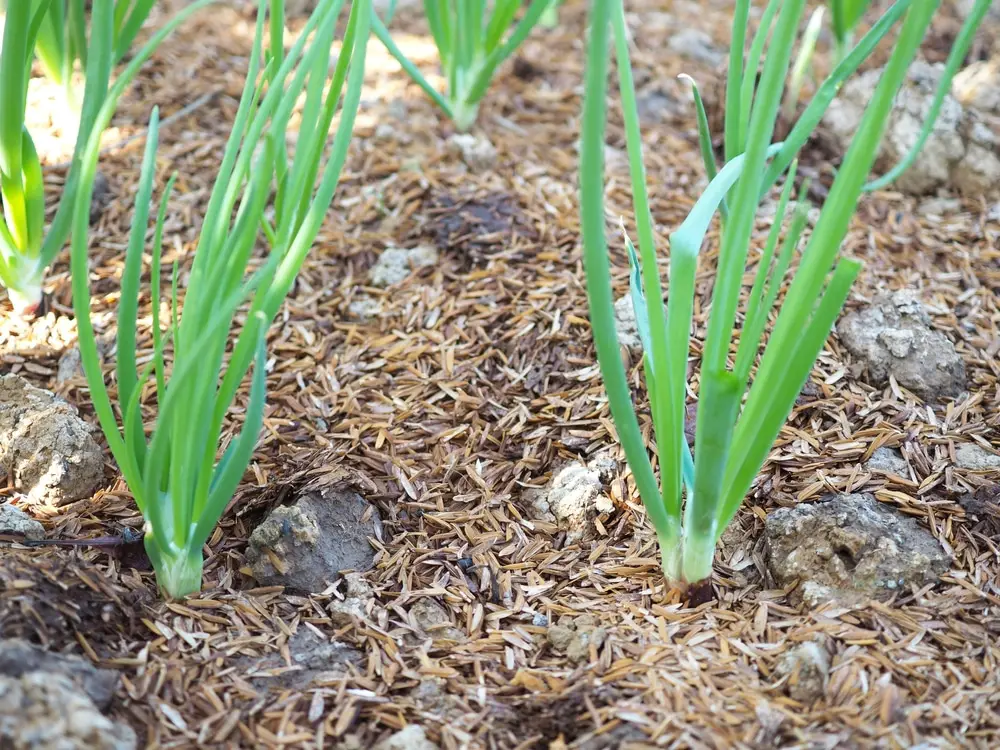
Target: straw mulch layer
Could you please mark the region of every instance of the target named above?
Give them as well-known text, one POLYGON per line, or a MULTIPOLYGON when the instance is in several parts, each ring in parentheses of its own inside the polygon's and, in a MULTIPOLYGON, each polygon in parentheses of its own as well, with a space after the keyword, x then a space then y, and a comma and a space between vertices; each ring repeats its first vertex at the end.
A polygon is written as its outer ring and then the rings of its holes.
MULTIPOLYGON (((921 214, 918 200, 889 192, 864 199, 845 249, 866 262, 848 305, 856 309, 880 290, 915 289, 969 367, 969 393, 945 406, 924 404, 894 385, 879 391, 864 381, 834 336, 716 561, 715 601, 691 610, 666 588, 658 567, 658 549, 618 448, 591 345, 580 255, 575 174, 585 3, 567 3, 556 30, 539 30, 498 77, 474 133, 490 138, 499 153, 494 168, 471 171, 445 144, 453 130, 375 42, 356 140, 327 222, 269 338, 268 414, 252 470, 208 546, 204 592, 183 602, 162 602, 142 558, 97 550, 2 549, 0 607, 4 634, 24 635, 54 650, 76 651, 122 671, 113 711, 150 747, 366 748, 411 722, 445 748, 778 747, 834 748, 993 747, 1000 745, 1000 540, 997 525, 963 510, 959 496, 998 479, 954 467, 954 447, 977 438, 1000 446, 997 339, 1000 334, 1000 222, 987 201, 966 200, 943 220, 921 214), (860 608, 801 609, 770 582, 764 562, 763 520, 770 510, 838 492, 863 490, 915 518, 955 554, 954 566, 938 583, 860 608), (266 510, 311 486, 356 485, 381 511, 385 526, 374 569, 365 574, 375 596, 362 621, 334 624, 330 608, 343 587, 310 597, 258 586, 244 574, 246 538, 266 510), (616 507, 598 518, 589 537, 573 542, 553 523, 536 520, 525 490, 543 486, 563 463, 610 452, 617 466, 605 490, 616 507), (311 633, 350 647, 342 675, 309 685, 286 679, 259 680, 261 662, 278 678, 290 662, 289 639, 311 633), (788 650, 821 636, 833 656, 828 685, 816 702, 793 701, 775 667, 788 650), (383 247, 436 244, 441 260, 387 291, 368 286, 368 272, 383 247), (907 446, 914 480, 888 479, 862 471, 862 461, 884 443, 907 446), (553 645, 547 625, 586 613, 593 638, 571 658, 553 645), (443 609, 448 622, 429 633, 416 623, 429 598, 443 609), (361 320, 348 309, 363 296, 376 301, 377 315, 361 320)), ((109 143, 140 132, 154 101, 166 117, 203 96, 203 104, 162 131, 158 188, 179 172, 167 223, 166 263, 188 262, 242 83, 254 18, 249 9, 220 7, 168 40, 123 101, 109 143)), ((728 27, 725 2, 660 9, 652 0, 633 6, 636 75, 645 108, 646 163, 661 243, 689 210, 703 182, 693 111, 676 76, 683 68, 709 84, 718 68, 681 59, 663 42, 679 29, 700 27, 721 39, 728 27)), ((22 329, 4 324, 2 367, 60 392, 92 419, 82 378, 55 386, 56 361, 74 341, 68 270, 64 256, 50 273, 50 316, 22 329)), ((111 151, 101 162, 113 196, 91 235, 94 313, 99 329, 111 332, 142 141, 111 151)), ((127 490, 109 464, 106 492, 59 510, 35 509, 51 538, 88 538, 142 525, 127 490)), ((611 107, 608 219, 629 214, 630 200, 620 117, 611 107)), ((717 239, 713 234, 703 264, 693 354, 702 340, 717 239)), ((627 288, 627 260, 617 239, 611 244, 619 294, 627 288)), ((400 35, 429 71, 434 57, 425 37, 400 35)), ((404 13, 397 27, 417 35, 425 28, 418 15, 404 13)), ((623 351, 641 390, 639 358, 623 351)), ((237 428, 245 393, 231 412, 237 428)), ((50 176, 54 199, 61 173, 50 176)))

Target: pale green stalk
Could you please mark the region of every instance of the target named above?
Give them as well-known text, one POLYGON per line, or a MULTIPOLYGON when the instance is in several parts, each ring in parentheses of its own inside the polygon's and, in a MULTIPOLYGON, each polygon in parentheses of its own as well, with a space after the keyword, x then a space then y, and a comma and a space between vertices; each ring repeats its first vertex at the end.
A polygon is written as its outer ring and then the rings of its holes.
MULTIPOLYGON (((177 598, 199 590, 202 582, 202 551, 249 465, 263 420, 266 392, 266 334, 317 234, 331 202, 346 156, 360 99, 372 12, 370 2, 353 3, 331 83, 326 86, 335 27, 344 0, 321 1, 287 56, 272 48, 263 68, 266 0, 260 0, 248 78, 208 205, 180 311, 177 266, 173 271, 171 325, 166 336, 159 330, 159 315, 154 316, 153 359, 137 376, 134 355, 121 353, 121 342, 135 342, 143 245, 155 174, 158 115, 154 109, 135 209, 135 227, 128 246, 119 312, 118 415, 105 386, 90 320, 86 255, 87 209, 100 142, 95 135, 86 146, 82 190, 73 215, 72 272, 82 358, 96 411, 111 450, 146 521, 145 545, 164 594, 177 598), (241 428, 227 443, 222 425, 252 364, 253 373, 241 428), (284 150, 289 119, 303 92, 309 117, 303 117, 295 154, 279 169, 278 150, 284 150), (151 378, 155 380, 157 420, 148 439, 141 418, 143 385, 151 378), (271 227, 264 220, 264 211, 271 194, 282 207, 271 227), (260 231, 268 239, 269 251, 260 261, 254 259, 260 231), (332 146, 326 155, 326 136, 338 109, 340 116, 332 146), (231 332, 238 317, 242 322, 235 340, 231 332)), ((163 196, 157 220, 150 273, 154 308, 160 297, 160 255, 167 194, 163 196)), ((97 123, 104 125, 121 89, 113 89, 97 123)))
MULTIPOLYGON (((581 168, 581 220, 586 278, 595 346, 613 418, 641 497, 659 538, 664 572, 671 581, 689 585, 709 580, 715 544, 751 486, 815 361, 859 271, 859 262, 837 258, 893 101, 937 4, 898 2, 831 74, 784 143, 771 143, 805 0, 772 3, 773 28, 758 30, 751 47, 751 58, 765 60, 759 83, 748 84, 745 76, 756 76, 756 65, 748 65, 730 77, 726 134, 728 161, 713 178, 685 221, 670 237, 670 276, 665 319, 661 299, 624 26, 622 0, 595 0, 592 7, 582 125, 581 168), (607 22, 614 23, 621 97, 630 162, 640 254, 627 241, 633 302, 646 356, 645 369, 661 471, 659 488, 638 424, 626 375, 618 351, 605 229, 603 165, 607 66, 607 22), (774 333, 767 339, 757 376, 751 381, 752 368, 765 337, 765 329, 806 224, 808 204, 801 198, 783 241, 780 235, 793 187, 796 155, 832 98, 829 94, 862 62, 905 12, 890 62, 846 156, 780 308, 774 333), (683 429, 686 372, 699 253, 714 215, 728 200, 729 216, 721 231, 721 247, 702 358, 693 481, 688 483, 683 429), (755 217, 761 198, 789 167, 773 226, 761 255, 735 350, 737 310, 755 217), (771 33, 765 50, 760 41, 771 33)), ((742 51, 746 7, 738 2, 732 36, 742 51)), ((714 159, 705 158, 707 169, 714 169, 714 159)), ((708 124, 700 125, 704 142, 708 124)))
POLYGON ((499 67, 525 40, 547 9, 551 0, 533 0, 520 21, 508 32, 523 0, 495 0, 491 3, 486 0, 424 0, 424 8, 433 39, 438 49, 442 72, 447 82, 446 94, 442 94, 429 82, 395 42, 383 22, 375 16, 372 22, 372 31, 413 80, 446 114, 461 132, 470 129, 476 121, 480 103, 499 67))
MULTIPOLYGON (((34 10, 44 4, 49 6, 48 14, 34 43, 35 51, 47 77, 65 90, 67 104, 74 108, 78 107, 78 93, 74 90, 72 78, 77 62, 85 71, 88 64, 88 55, 92 43, 87 34, 87 15, 84 0, 21 0, 30 3, 34 10)), ((112 61, 115 65, 125 57, 151 11, 155 0, 114 0, 112 23, 112 61)))

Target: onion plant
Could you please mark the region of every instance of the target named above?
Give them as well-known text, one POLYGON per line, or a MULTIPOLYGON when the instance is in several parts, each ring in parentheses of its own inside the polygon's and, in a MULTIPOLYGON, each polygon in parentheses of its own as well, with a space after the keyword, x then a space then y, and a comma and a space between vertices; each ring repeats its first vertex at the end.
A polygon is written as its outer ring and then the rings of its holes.
POLYGON ((407 57, 392 38, 387 28, 377 17, 373 19, 373 32, 410 76, 462 131, 470 129, 477 119, 479 105, 500 65, 523 43, 553 0, 532 0, 519 23, 513 24, 523 0, 424 0, 424 9, 438 53, 443 74, 447 82, 446 94, 440 93, 407 57))
POLYGON ((831 19, 831 27, 834 39, 836 60, 841 60, 850 48, 856 28, 863 17, 870 3, 870 0, 830 0, 829 4, 831 19))
POLYGON ((736 0, 726 95, 725 164, 717 169, 710 149, 703 149, 711 181, 681 225, 670 235, 668 300, 663 300, 647 190, 622 0, 594 0, 592 5, 582 123, 581 214, 586 279, 595 346, 614 421, 639 492, 658 537, 664 574, 673 583, 694 587, 693 598, 708 589, 715 546, 751 488, 801 390, 860 269, 859 261, 838 256, 896 96, 939 2, 935 0, 897 0, 833 70, 781 144, 771 140, 806 0, 771 0, 746 56, 744 50, 751 2, 736 0), (631 278, 631 295, 644 347, 644 371, 655 437, 659 481, 642 436, 616 337, 603 200, 609 26, 613 36, 631 176, 638 247, 631 278), (802 205, 782 238, 782 226, 792 192, 796 157, 845 78, 894 30, 893 51, 797 263, 792 261, 805 224, 802 205), (684 432, 688 361, 700 251, 715 213, 723 207, 718 262, 698 376, 695 451, 692 460, 684 432), (773 228, 756 260, 752 286, 747 291, 743 283, 758 206, 785 175, 773 228), (736 315, 743 292, 749 295, 741 317, 736 315), (765 328, 776 311, 774 326, 765 343, 765 328), (797 264, 785 291, 785 273, 797 264), (756 75, 760 59, 765 60, 758 83, 756 75))
MULTIPOLYGON (((48 78, 63 88, 70 103, 74 103, 76 98, 73 88, 72 78, 77 61, 86 68, 91 41, 87 34, 86 11, 84 0, 29 0, 33 9, 49 9, 40 25, 35 43, 35 52, 48 78)), ((112 65, 124 58, 152 9, 155 0, 115 0, 113 12, 112 65)))
MULTIPOLYGON (((33 45, 40 39, 56 1, 40 2, 9 2, 7 6, 0 60, 0 94, 4 100, 0 112, 0 189, 3 201, 3 219, 0 223, 0 282, 5 286, 16 313, 23 315, 34 311, 41 300, 43 274, 63 246, 68 236, 72 207, 78 183, 80 149, 91 133, 95 118, 107 92, 109 79, 115 56, 112 40, 93 34, 74 158, 65 183, 57 212, 50 226, 46 230, 42 166, 31 137, 24 124, 33 45)), ((95 25, 116 24, 116 6, 113 0, 93 0, 91 14, 95 25)), ((183 10, 155 37, 157 41, 146 46, 146 58, 165 35, 206 2, 200 2, 183 10)))
MULTIPOLYGON (((118 321, 116 404, 112 402, 100 364, 90 310, 87 258, 87 219, 91 182, 97 164, 99 140, 92 134, 84 153, 84 186, 75 205, 71 254, 73 285, 82 361, 96 412, 111 451, 145 519, 145 546, 163 593, 175 599, 201 589, 204 547, 249 465, 262 423, 265 404, 265 336, 316 236, 332 200, 347 152, 360 99, 372 11, 370 1, 352 2, 340 52, 331 68, 331 49, 343 0, 321 0, 286 56, 277 33, 277 48, 264 50, 266 0, 259 0, 255 37, 246 83, 208 204, 183 295, 177 265, 173 268, 167 320, 161 320, 162 244, 167 203, 173 179, 167 185, 160 200, 149 255, 152 356, 142 367, 136 355, 143 261, 156 166, 158 115, 153 109, 124 267, 118 321), (253 372, 238 434, 226 441, 225 419, 252 364, 253 372), (301 100, 301 124, 293 156, 285 152, 290 118, 301 100), (145 402, 155 402, 156 420, 147 436, 141 411, 145 402), (260 243, 267 246, 263 257, 253 251, 260 243), (336 128, 331 146, 326 143, 332 126, 336 128)), ((106 126, 124 74, 98 116, 98 127, 106 126)), ((94 31, 111 39, 110 24, 94 31)), ((284 3, 271 1, 282 12, 284 3)))

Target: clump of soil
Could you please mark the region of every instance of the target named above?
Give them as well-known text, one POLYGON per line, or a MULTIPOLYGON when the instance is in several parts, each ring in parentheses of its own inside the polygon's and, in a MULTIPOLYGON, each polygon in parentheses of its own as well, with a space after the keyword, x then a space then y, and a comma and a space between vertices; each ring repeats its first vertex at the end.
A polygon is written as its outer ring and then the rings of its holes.
POLYGON ((799 582, 795 594, 812 607, 829 600, 858 603, 867 595, 884 594, 910 586, 933 582, 950 567, 951 558, 938 541, 913 520, 878 502, 872 495, 863 493, 837 496, 824 502, 779 509, 767 517, 768 564, 776 582, 784 587, 799 582))
POLYGON ((79 417, 76 408, 47 391, 34 387, 17 375, 0 376, 0 467, 12 479, 14 486, 33 502, 58 506, 90 496, 103 480, 104 461, 103 453, 93 437, 91 427, 79 417))

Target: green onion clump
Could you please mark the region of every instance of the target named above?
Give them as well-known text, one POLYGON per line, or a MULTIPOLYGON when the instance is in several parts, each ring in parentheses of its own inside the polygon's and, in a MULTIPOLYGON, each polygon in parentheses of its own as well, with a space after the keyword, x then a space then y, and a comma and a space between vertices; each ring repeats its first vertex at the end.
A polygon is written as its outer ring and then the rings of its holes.
MULTIPOLYGON (((96 117, 107 93, 110 74, 117 54, 111 40, 93 31, 95 27, 118 23, 118 9, 123 5, 112 0, 94 0, 91 11, 92 27, 86 66, 86 81, 74 156, 55 217, 46 231, 42 163, 25 124, 27 88, 32 62, 32 51, 43 37, 57 2, 7 2, 0 62, 0 94, 4 100, 0 112, 0 189, 3 201, 3 219, 0 223, 0 282, 5 286, 16 313, 22 315, 32 313, 41 301, 43 274, 63 246, 69 234, 72 207, 78 186, 81 148, 91 135, 96 117)), ((184 9, 165 28, 168 33, 205 2, 184 9)), ((156 45, 146 45, 150 54, 156 45)), ((167 34, 161 33, 155 39, 162 40, 167 34)))
POLYGON ((863 17, 870 3, 870 0, 830 0, 829 5, 831 17, 831 24, 835 46, 835 58, 838 62, 844 57, 851 47, 854 34, 857 26, 863 17))
MULTIPOLYGON (((136 350, 143 256, 156 167, 158 114, 152 113, 121 285, 116 366, 117 404, 113 404, 101 369, 91 317, 87 261, 87 214, 100 143, 93 133, 84 152, 82 185, 73 216, 72 279, 82 361, 98 418, 111 450, 145 520, 145 545, 163 593, 174 599, 200 590, 202 579, 202 551, 249 465, 263 420, 266 392, 266 333, 292 285, 331 204, 349 146, 360 99, 371 16, 371 2, 352 2, 339 53, 331 65, 331 51, 343 0, 321 0, 286 56, 280 31, 283 2, 272 0, 271 49, 263 49, 267 0, 260 0, 247 80, 210 199, 183 294, 177 266, 173 267, 167 320, 161 320, 161 258, 165 216, 173 177, 160 200, 149 253, 152 358, 139 369, 136 350), (238 434, 227 441, 223 423, 252 364, 253 375, 238 434), (301 125, 293 154, 288 154, 286 137, 291 116, 301 102, 301 125), (146 402, 154 402, 157 416, 148 436, 141 409, 146 402), (253 252, 263 238, 266 254, 253 252), (336 131, 329 149, 326 140, 332 128, 336 131)), ((143 61, 138 57, 118 80, 99 116, 95 133, 109 121, 114 102, 143 61)), ((94 31, 111 39, 110 23, 94 31)))
POLYGON ((372 26, 374 33, 412 78, 455 124, 461 132, 470 129, 476 121, 480 103, 500 65, 522 44, 554 0, 533 0, 520 21, 508 32, 522 4, 522 0, 495 0, 491 3, 486 0, 424 0, 424 9, 439 56, 442 71, 447 83, 447 94, 441 94, 406 56, 392 38, 384 23, 375 16, 372 26))
POLYGON ((837 257, 872 165, 894 100, 939 3, 935 0, 897 0, 833 69, 782 143, 771 142, 806 0, 769 0, 746 53, 750 0, 738 0, 735 7, 725 105, 724 166, 716 166, 703 106, 695 88, 702 152, 710 182, 683 223, 670 235, 668 302, 663 306, 622 0, 593 0, 582 120, 581 211, 585 271, 595 346, 613 418, 639 492, 658 537, 664 573, 673 584, 703 588, 710 579, 715 545, 746 497, 815 362, 862 266, 857 260, 837 257), (609 44, 613 40, 630 165, 639 253, 625 239, 632 261, 631 296, 644 348, 644 371, 656 441, 659 483, 642 436, 618 347, 605 226, 604 149, 609 44), (796 265, 792 260, 806 225, 806 203, 801 199, 783 239, 782 227, 793 190, 796 157, 843 82, 893 30, 893 51, 796 265), (694 457, 685 439, 684 423, 696 275, 701 247, 717 210, 722 214, 719 259, 700 364, 694 457), (785 175, 774 225, 761 252, 738 333, 735 326, 758 204, 785 175), (774 312, 777 319, 765 343, 764 332, 774 312), (793 264, 783 302, 778 302, 793 264))
MULTIPOLYGON (((71 78, 77 61, 85 70, 93 40, 87 37, 86 12, 84 0, 30 0, 31 8, 43 11, 44 15, 34 42, 35 52, 48 78, 63 88, 70 103, 76 101, 71 78)), ((116 64, 124 58, 153 7, 155 0, 115 0, 113 10, 112 63, 116 64)))

